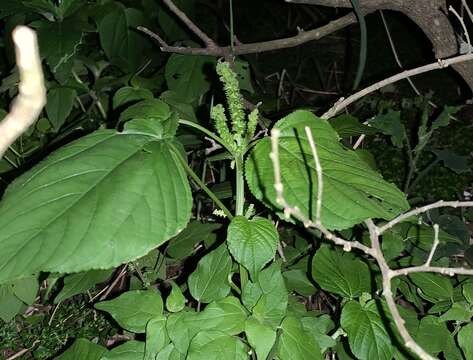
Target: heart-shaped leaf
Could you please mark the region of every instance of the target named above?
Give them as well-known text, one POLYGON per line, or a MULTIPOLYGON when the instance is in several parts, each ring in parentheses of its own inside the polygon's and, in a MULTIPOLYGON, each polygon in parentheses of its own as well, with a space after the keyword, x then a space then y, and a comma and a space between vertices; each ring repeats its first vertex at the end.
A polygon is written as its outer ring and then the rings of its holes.
MULTIPOLYGON (((330 229, 346 229, 369 218, 390 219, 409 208, 404 194, 392 184, 383 180, 381 176, 360 159, 354 151, 345 149, 339 142, 337 134, 327 121, 318 118, 310 112, 301 110, 290 114, 274 126, 280 130, 279 153, 282 180, 284 187, 284 197, 291 206, 297 206, 306 217, 314 219, 316 210, 317 178, 313 156, 305 132, 305 127, 309 127, 312 131, 317 147, 323 173, 323 193, 321 219, 323 224, 330 229)), ((271 150, 271 139, 263 138, 253 149, 246 162, 246 177, 250 189, 257 198, 275 207, 281 207, 277 204, 274 183, 273 165, 269 157, 271 150)))
POLYGON ((274 258, 277 248, 279 237, 275 227, 268 219, 257 217, 250 220, 243 216, 237 216, 231 222, 228 228, 227 244, 230 252, 236 260, 248 270, 253 281, 256 281, 259 271, 270 261, 274 258))
POLYGON ((42 271, 66 273, 97 269, 106 269, 140 257, 181 231, 189 221, 192 198, 186 174, 177 158, 176 151, 179 144, 170 138, 162 139, 162 126, 156 125, 156 119, 140 119, 129 122, 122 133, 111 130, 99 130, 58 150, 38 165, 15 180, 8 188, 0 204, 0 246, 2 253, 0 260, 0 282, 42 271))

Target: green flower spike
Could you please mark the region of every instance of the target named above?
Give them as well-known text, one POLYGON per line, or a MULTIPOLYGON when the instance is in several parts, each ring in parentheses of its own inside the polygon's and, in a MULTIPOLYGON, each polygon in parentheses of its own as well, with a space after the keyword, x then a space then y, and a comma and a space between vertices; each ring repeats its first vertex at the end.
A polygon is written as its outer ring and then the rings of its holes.
POLYGON ((245 122, 245 116, 243 104, 243 98, 241 95, 239 88, 239 84, 235 73, 231 69, 229 63, 221 61, 217 63, 216 69, 224 86, 224 90, 226 95, 230 117, 231 117, 232 129, 236 143, 240 143, 244 137, 246 125, 245 122))
POLYGON ((235 143, 232 135, 227 125, 227 119, 224 108, 221 104, 217 104, 211 108, 210 117, 214 120, 216 129, 218 133, 227 146, 233 151, 235 150, 235 143))
POLYGON ((259 116, 259 112, 258 108, 254 108, 248 116, 248 123, 247 128, 246 139, 249 143, 253 137, 255 133, 259 116))

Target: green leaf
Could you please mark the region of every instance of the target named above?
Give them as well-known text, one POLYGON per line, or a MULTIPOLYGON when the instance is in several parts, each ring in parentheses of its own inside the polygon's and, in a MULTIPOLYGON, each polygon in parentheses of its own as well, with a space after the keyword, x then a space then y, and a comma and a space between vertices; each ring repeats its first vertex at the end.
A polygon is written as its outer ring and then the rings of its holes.
POLYGON ((353 254, 331 249, 328 245, 322 245, 317 251, 312 262, 312 275, 315 280, 324 290, 349 298, 354 298, 358 297, 364 292, 370 292, 370 273, 367 265, 358 259, 353 254))
POLYGON ((125 71, 132 72, 138 70, 146 60, 144 53, 149 43, 146 37, 135 30, 137 26, 141 26, 146 24, 146 18, 142 12, 133 8, 126 8, 119 6, 114 9, 101 19, 97 26, 102 47, 105 53, 112 63, 120 67, 125 71))
POLYGON ((467 156, 463 156, 459 155, 452 151, 447 149, 441 150, 432 149, 431 151, 437 156, 437 160, 443 162, 444 166, 448 168, 458 174, 462 174, 471 170, 469 164, 469 159, 467 156))
POLYGON ((110 277, 114 269, 108 270, 94 270, 68 275, 64 278, 64 286, 57 296, 54 299, 54 303, 56 304, 75 295, 82 293, 90 289, 96 284, 103 282, 110 277))
POLYGON ((391 360, 394 350, 389 336, 377 309, 375 301, 370 301, 363 306, 359 303, 355 301, 350 301, 343 306, 341 317, 341 324, 343 328, 347 333, 351 351, 358 359, 363 360, 379 359, 380 360, 391 360))
POLYGON ((119 118, 119 122, 125 122, 133 118, 136 121, 131 122, 126 125, 126 129, 130 132, 132 131, 157 134, 156 135, 161 138, 171 138, 175 135, 178 125, 178 118, 177 113, 171 111, 168 105, 162 101, 157 99, 151 99, 147 100, 144 100, 127 108, 126 110, 122 112, 119 118))
MULTIPOLYGON (((346 149, 338 142, 338 136, 327 121, 318 118, 310 112, 301 110, 293 113, 278 122, 275 126, 281 133, 279 144, 279 156, 285 197, 290 206, 297 206, 307 218, 315 218, 317 186, 317 175, 311 150, 305 135, 305 126, 310 127, 317 146, 323 174, 323 192, 321 218, 323 224, 330 229, 346 229, 368 218, 390 219, 409 207, 404 194, 392 184, 386 182, 351 150, 346 149)), ((271 139, 265 138, 257 142, 246 162, 246 177, 250 189, 257 198, 278 208, 274 186, 273 167, 269 157, 271 150, 271 139)))
POLYGON ((198 323, 198 313, 193 312, 189 311, 180 311, 182 312, 174 313, 170 314, 167 321, 166 326, 167 331, 170 338, 175 347, 181 354, 186 355, 191 340, 200 330, 200 326, 204 324, 198 323))
POLYGON ((82 39, 82 27, 80 23, 75 20, 71 19, 60 22, 41 22, 38 31, 38 38, 41 54, 46 60, 52 72, 56 73, 62 65, 66 64, 75 54, 82 39))
POLYGON ((472 343, 473 335, 473 322, 462 327, 458 333, 457 337, 459 346, 460 346, 466 359, 473 359, 473 341, 472 343))
POLYGON ((221 300, 213 302, 206 306, 205 310, 198 314, 197 319, 201 324, 200 327, 201 330, 217 330, 229 335, 235 335, 244 331, 247 314, 245 310, 238 299, 232 296, 230 296, 221 300))
POLYGON ((140 290, 126 292, 118 297, 109 301, 105 301, 95 304, 95 308, 109 313, 117 322, 120 326, 129 331, 137 333, 145 333, 148 321, 158 316, 162 315, 163 309, 163 304, 159 291, 149 290, 142 291, 140 290))
POLYGON ((256 217, 250 220, 243 216, 235 216, 232 220, 228 228, 227 243, 230 252, 237 262, 244 266, 248 271, 254 282, 256 280, 259 272, 264 266, 274 258, 279 240, 279 236, 275 227, 270 220, 260 217, 256 217))
POLYGON ((427 316, 422 318, 420 322, 416 333, 413 333, 415 341, 426 351, 433 355, 437 354, 444 350, 449 337, 450 337, 450 333, 445 323, 438 318, 433 316, 427 316))
POLYGON ((155 359, 156 360, 185 360, 185 355, 180 353, 175 347, 172 343, 168 345, 163 349, 163 350, 158 353, 155 359))
POLYGON ((190 344, 187 360, 219 360, 223 359, 227 360, 244 360, 249 359, 247 352, 247 348, 241 340, 237 338, 218 331, 201 331, 192 340, 190 344))
POLYGON ((10 284, 13 294, 20 300, 27 305, 32 305, 36 298, 39 288, 38 280, 36 276, 32 276, 34 277, 29 277, 16 280, 10 284))
POLYGON ((167 320, 165 316, 159 316, 154 318, 150 319, 146 325, 146 334, 145 353, 144 360, 155 360, 156 355, 164 349, 170 342, 167 332, 166 327, 166 320, 167 320))
POLYGON ((308 278, 306 272, 300 269, 295 269, 293 270, 286 271, 282 274, 285 279, 287 289, 291 292, 294 291, 304 296, 311 296, 317 291, 312 283, 308 278))
POLYGON ((279 339, 278 350, 278 355, 281 360, 291 360, 295 359, 300 360, 322 360, 323 358, 318 344, 313 339, 304 329, 299 319, 288 315, 283 321, 281 325, 281 330, 282 332, 279 339))
POLYGON ((189 276, 188 280, 189 290, 192 296, 198 301, 203 303, 207 303, 224 298, 230 291, 230 286, 228 283, 228 277, 230 273, 232 265, 232 260, 224 243, 216 249, 204 256, 199 262, 195 271, 189 276))
POLYGON ((457 302, 453 303, 451 308, 445 313, 438 318, 442 321, 450 321, 469 322, 473 315, 473 310, 467 302, 463 301, 461 302, 457 302))
POLYGON ((206 71, 213 71, 216 60, 208 56, 188 55, 172 54, 168 60, 165 69, 165 77, 169 90, 172 90, 179 94, 185 102, 191 102, 199 97, 208 91, 210 87, 210 83, 207 79, 206 71))
POLYGON ((172 290, 166 300, 166 309, 171 312, 178 312, 180 311, 184 308, 186 300, 179 286, 173 281, 171 281, 172 290))
POLYGON ((395 147, 402 148, 404 143, 407 139, 406 131, 404 126, 401 122, 401 113, 398 111, 389 110, 386 114, 381 114, 370 120, 369 123, 372 127, 379 129, 382 133, 391 137, 391 141, 395 147))
POLYGON ((258 280, 258 285, 261 295, 252 310, 253 312, 253 316, 262 323, 270 326, 275 329, 279 326, 286 313, 288 302, 288 293, 281 272, 280 265, 273 263, 273 264, 259 273, 258 280))
POLYGON ((170 106, 172 110, 178 112, 180 119, 189 120, 189 121, 198 122, 194 109, 185 99, 182 95, 174 91, 169 90, 162 93, 159 98, 170 106))
POLYGON ((330 336, 326 335, 329 331, 333 330, 334 324, 329 315, 323 315, 316 317, 305 317, 301 318, 301 322, 306 333, 311 335, 313 339, 320 347, 322 354, 329 348, 334 348, 337 342, 330 336))
POLYGON ((82 7, 86 4, 86 0, 62 0, 59 4, 57 8, 57 13, 60 19, 63 19, 72 15, 75 13, 82 7))
POLYGON ((106 348, 100 345, 94 343, 86 339, 81 338, 74 341, 73 345, 69 347, 66 351, 59 356, 54 359, 57 360, 75 360, 79 359, 96 360, 101 360, 103 355, 106 354, 107 350, 106 348))
POLYGON ((239 85, 240 90, 248 91, 249 93, 253 94, 255 91, 252 85, 251 80, 251 75, 250 66, 248 62, 237 58, 233 64, 233 70, 236 74, 239 85))
POLYGON ((133 101, 142 100, 146 100, 153 99, 153 94, 150 90, 142 88, 138 88, 126 86, 117 90, 113 97, 113 108, 115 109, 123 105, 133 101))
POLYGON ((413 282, 427 297, 432 299, 436 301, 447 300, 451 300, 453 296, 453 287, 450 279, 446 277, 439 274, 425 273, 415 273, 408 275, 413 282))
POLYGON ((5 322, 10 322, 24 307, 24 303, 14 294, 11 285, 0 285, 0 318, 5 322))
POLYGON ((338 134, 342 138, 346 138, 355 136, 359 136, 363 134, 369 135, 378 132, 375 128, 367 126, 359 122, 357 118, 347 114, 344 114, 331 119, 330 118, 329 122, 332 127, 338 134))
POLYGON ((471 304, 469 305, 473 305, 473 282, 468 282, 464 284, 463 283, 462 290, 463 296, 464 296, 466 300, 471 304))
POLYGON ((58 87, 52 89, 48 91, 47 98, 47 102, 45 107, 48 118, 51 122, 55 131, 58 131, 64 123, 71 112, 73 107, 73 103, 75 98, 77 94, 75 90, 70 88, 64 87, 58 87))
POLYGON ((140 341, 130 340, 114 348, 103 356, 102 356, 101 360, 139 360, 143 359, 145 343, 140 341))
POLYGON ((247 318, 245 325, 245 333, 249 343, 255 350, 258 359, 267 359, 268 356, 275 343, 276 339, 276 331, 269 326, 261 323, 255 318, 247 318))
POLYGON ((55 152, 35 167, 18 178, 8 187, 0 205, 0 247, 2 251, 0 262, 0 282, 42 271, 66 273, 95 269, 107 269, 142 256, 175 235, 186 226, 190 215, 192 198, 186 174, 173 150, 178 144, 171 140, 160 140, 160 134, 152 131, 160 126, 148 120, 141 119, 127 124, 123 133, 110 130, 99 130, 68 145, 55 152))
POLYGON ((176 259, 181 259, 191 254, 197 244, 202 241, 208 240, 211 242, 216 239, 215 231, 221 228, 222 224, 210 223, 202 223, 199 221, 190 221, 186 228, 175 237, 170 240, 167 249, 167 255, 168 255, 176 259))

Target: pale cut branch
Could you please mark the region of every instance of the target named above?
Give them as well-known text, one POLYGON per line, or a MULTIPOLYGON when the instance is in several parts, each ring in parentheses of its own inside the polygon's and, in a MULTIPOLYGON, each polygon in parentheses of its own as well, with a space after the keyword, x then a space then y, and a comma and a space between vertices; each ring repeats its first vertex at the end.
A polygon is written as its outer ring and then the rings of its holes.
MULTIPOLYGON (((348 241, 337 236, 323 226, 320 220, 320 212, 318 208, 315 222, 311 221, 297 206, 293 207, 285 200, 279 157, 278 143, 280 132, 276 127, 271 133, 271 150, 270 157, 273 165, 274 175, 274 188, 276 192, 276 201, 278 205, 282 206, 286 217, 292 216, 303 223, 305 227, 317 229, 322 232, 326 239, 332 241, 337 245, 343 246, 344 251, 349 251, 353 248, 358 249, 375 259, 381 271, 383 291, 383 295, 394 322, 407 348, 411 350, 423 360, 432 360, 436 359, 426 352, 413 338, 405 326, 405 322, 401 316, 395 300, 391 285, 392 278, 418 272, 433 272, 445 275, 473 275, 473 269, 439 267, 430 265, 439 242, 439 228, 437 224, 434 225, 434 242, 424 265, 392 270, 384 257, 380 243, 379 237, 383 231, 408 218, 434 208, 445 207, 455 207, 466 206, 473 207, 473 202, 465 202, 453 201, 449 202, 441 201, 405 213, 380 228, 370 219, 365 220, 370 236, 371 248, 356 241, 348 241)), ((323 190, 322 169, 313 137, 310 128, 306 127, 305 129, 315 163, 318 179, 317 199, 320 203, 323 190)))
POLYGON ((341 98, 335 103, 333 107, 323 114, 320 118, 328 119, 334 116, 351 104, 365 96, 388 85, 403 79, 431 71, 445 68, 451 65, 473 60, 473 53, 462 55, 447 59, 440 59, 433 63, 399 73, 376 83, 363 89, 347 98, 341 98))
POLYGON ((9 113, 5 117, 0 124, 0 157, 1 159, 7 150, 35 121, 39 115, 46 101, 46 92, 36 36, 34 31, 24 26, 20 26, 14 29, 12 37, 15 45, 16 61, 20 77, 19 90, 19 94, 14 100, 9 113))

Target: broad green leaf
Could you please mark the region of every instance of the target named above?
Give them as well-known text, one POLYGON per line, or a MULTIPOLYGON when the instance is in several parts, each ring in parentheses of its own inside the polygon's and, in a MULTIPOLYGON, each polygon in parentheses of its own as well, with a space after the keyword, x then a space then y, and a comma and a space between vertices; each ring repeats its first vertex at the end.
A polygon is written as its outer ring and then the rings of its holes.
POLYGON ((157 317, 150 319, 146 325, 146 334, 145 353, 144 360, 155 360, 156 355, 166 347, 170 342, 169 336, 168 336, 166 328, 166 320, 167 320, 165 316, 157 316, 157 317))
POLYGON ((69 347, 66 351, 59 356, 54 359, 57 360, 75 360, 79 359, 96 360, 101 360, 103 355, 106 354, 107 350, 106 348, 100 345, 94 343, 86 339, 81 338, 74 341, 73 345, 69 347))
POLYGON ((182 310, 184 308, 186 300, 179 286, 173 281, 171 281, 171 285, 172 287, 171 291, 169 295, 166 299, 166 309, 171 312, 178 312, 182 310))
POLYGON ((60 19, 63 19, 72 15, 75 13, 82 7, 86 4, 86 0, 61 0, 57 8, 57 13, 60 19))
POLYGON ((330 118, 329 122, 332 127, 338 134, 342 138, 346 138, 354 136, 358 136, 364 134, 372 134, 378 132, 375 128, 367 126, 359 122, 357 118, 347 114, 344 114, 331 119, 330 118))
POLYGON ((55 73, 59 70, 60 66, 65 64, 74 56, 77 51, 83 35, 81 25, 80 23, 71 19, 60 22, 42 22, 38 30, 38 38, 41 55, 45 58, 52 72, 55 73))
POLYGON ((84 272, 68 275, 64 278, 64 286, 57 296, 54 299, 54 303, 58 303, 73 296, 84 292, 90 289, 96 284, 100 283, 104 281, 112 275, 113 269, 109 270, 92 270, 84 272))
POLYGON ((308 278, 306 272, 300 269, 295 269, 293 270, 284 271, 283 276, 285 279, 287 289, 291 292, 294 291, 304 296, 311 296, 317 291, 312 283, 308 278))
POLYGON ((250 220, 243 216, 235 216, 232 220, 228 228, 227 243, 230 252, 238 263, 244 266, 248 270, 253 281, 256 281, 259 271, 269 262, 274 258, 279 240, 279 236, 277 230, 270 220, 260 217, 256 217, 250 220))
POLYGON ((407 139, 406 131, 404 126, 401 122, 401 113, 398 111, 389 110, 386 114, 382 114, 378 115, 369 121, 369 124, 373 127, 380 130, 384 134, 390 136, 393 144, 394 145, 399 148, 403 148, 403 144, 407 139))
POLYGON ((451 321, 468 322, 473 316, 473 310, 471 306, 466 301, 457 302, 453 303, 451 308, 441 316, 438 318, 442 321, 451 321))
POLYGON ((116 8, 101 19, 98 25, 98 29, 101 45, 110 61, 124 70, 131 72, 137 70, 146 61, 146 57, 143 55, 149 43, 146 37, 135 30, 137 26, 143 25, 147 22, 143 12, 133 8, 125 8, 121 6, 116 8))
POLYGON ((109 313, 117 322, 120 326, 129 331, 137 333, 145 333, 148 321, 161 315, 163 311, 163 303, 160 295, 157 290, 146 290, 144 291, 138 290, 126 292, 114 299, 95 304, 95 308, 109 313))
POLYGON ((191 254, 195 247, 198 243, 209 239, 212 241, 216 239, 215 231, 221 228, 222 224, 210 223, 202 223, 199 221, 190 221, 186 228, 175 237, 170 240, 166 251, 168 255, 176 259, 181 259, 191 254))
POLYGON ((0 318, 5 322, 10 322, 25 306, 23 302, 14 294, 11 285, 0 285, 0 318))
POLYGON ((379 359, 380 360, 391 360, 394 351, 394 347, 391 343, 390 337, 385 327, 377 309, 375 301, 371 301, 362 306, 361 304, 355 301, 350 301, 343 306, 341 317, 341 324, 343 328, 347 333, 351 351, 358 359, 363 360, 379 359))
POLYGON ((177 113, 171 111, 168 105, 162 101, 157 99, 148 99, 140 102, 129 107, 120 114, 119 121, 124 122, 134 118, 136 121, 127 124, 127 129, 145 133, 150 132, 155 134, 161 138, 171 138, 175 135, 178 125, 178 118, 177 113), (139 127, 135 125, 139 123, 139 127))
POLYGON ((463 295, 465 298, 470 304, 471 305, 473 305, 473 282, 466 282, 462 287, 462 291, 463 295))
POLYGON ((249 359, 247 352, 247 348, 243 342, 239 338, 228 335, 222 332, 209 330, 200 332, 193 338, 190 344, 187 360, 244 360, 249 359))
MULTIPOLYGON (((390 219, 409 208, 404 194, 392 184, 385 181, 363 161, 358 156, 354 151, 344 148, 339 142, 338 136, 326 120, 321 119, 307 111, 299 110, 277 122, 275 128, 280 129, 279 150, 279 158, 281 166, 281 175, 284 188, 284 197, 291 206, 297 206, 307 218, 315 218, 317 187, 317 176, 314 159, 305 132, 305 127, 311 128, 317 146, 323 174, 323 190, 321 220, 328 229, 346 229, 368 218, 390 219)), ((269 156, 271 149, 271 138, 264 138, 258 142, 251 152, 246 162, 246 178, 250 189, 257 198, 275 207, 280 208, 276 201, 273 166, 269 156)))
MULTIPOLYGON (((404 240, 407 240, 411 242, 416 246, 427 252, 432 248, 434 237, 434 232, 433 227, 421 224, 421 225, 416 224, 410 227, 407 236, 404 240)), ((453 243, 462 244, 462 241, 455 236, 451 235, 440 228, 438 238, 440 244, 453 243)))
POLYGON ((198 321, 198 313, 193 312, 189 311, 180 311, 182 312, 174 313, 170 314, 167 321, 166 326, 167 331, 170 338, 175 347, 181 354, 186 355, 191 339, 201 330, 200 328, 203 324, 198 321))
POLYGON ((185 360, 185 355, 179 352, 172 343, 168 345, 163 349, 163 350, 158 353, 155 359, 156 360, 185 360))
POLYGON ((467 156, 463 156, 459 155, 452 151, 447 149, 441 150, 432 149, 431 151, 437 156, 437 160, 443 162, 444 166, 448 168, 458 174, 461 174, 470 171, 471 169, 469 165, 469 159, 467 156))
POLYGON ((73 107, 73 103, 75 98, 77 94, 75 90, 71 88, 65 87, 56 87, 48 91, 47 98, 47 102, 45 107, 48 118, 53 126, 54 130, 58 131, 64 123, 71 112, 73 107))
POLYGON ((179 115, 180 119, 189 120, 189 121, 198 122, 194 109, 183 97, 182 95, 174 91, 169 90, 160 94, 159 98, 170 106, 173 111, 176 111, 179 115))
POLYGON ((457 337, 458 343, 462 350, 465 357, 465 359, 473 359, 473 341, 472 343, 473 335, 473 322, 462 327, 458 333, 457 337))
POLYGON ((367 265, 350 253, 343 252, 337 249, 332 251, 328 245, 323 245, 317 251, 312 262, 312 275, 315 280, 324 290, 349 298, 354 298, 358 297, 364 292, 370 292, 370 273, 367 265))
POLYGON ((301 318, 301 322, 303 327, 307 334, 310 334, 315 342, 319 345, 322 353, 323 353, 329 348, 335 347, 336 341, 331 337, 326 334, 334 328, 334 324, 329 315, 322 315, 317 317, 305 317, 301 318))
POLYGON ((10 284, 13 294, 20 300, 28 306, 34 303, 38 292, 39 286, 37 276, 32 276, 34 277, 29 277, 16 280, 10 284))
POLYGON ((143 342, 132 340, 130 340, 114 348, 110 351, 106 353, 102 356, 101 360, 139 360, 143 359, 145 343, 143 342))
POLYGON ((286 313, 288 302, 288 292, 285 286, 285 283, 281 273, 280 265, 273 263, 271 266, 261 271, 258 277, 258 284, 261 294, 256 304, 252 309, 254 317, 262 323, 270 326, 275 329, 279 326, 286 313))
POLYGON ((205 310, 198 314, 197 319, 201 324, 199 328, 209 330, 217 330, 229 335, 235 335, 244 331, 247 314, 245 310, 238 299, 232 296, 230 296, 220 300, 213 302, 206 306, 205 310))
POLYGON ((278 355, 281 360, 291 360, 295 359, 300 360, 322 360, 323 358, 321 351, 318 344, 313 339, 304 329, 299 319, 294 317, 288 316, 283 321, 281 325, 281 334, 278 345, 278 355))
POLYGON ((421 319, 417 332, 413 333, 412 334, 416 342, 426 351, 433 355, 437 354, 444 350, 449 337, 450 337, 450 333, 445 323, 438 318, 433 316, 427 316, 421 319))
POLYGON ((165 77, 169 90, 174 91, 180 95, 184 101, 191 102, 199 97, 208 91, 210 86, 206 73, 214 69, 215 60, 208 56, 188 55, 172 54, 168 60, 165 69, 165 77))
POLYGON ((68 273, 93 269, 110 268, 144 255, 176 234, 185 227, 190 216, 192 198, 186 174, 178 160, 174 148, 179 145, 171 139, 160 139, 162 128, 157 121, 140 119, 129 122, 122 133, 111 130, 100 130, 69 144, 55 152, 35 167, 18 178, 8 187, 0 205, 0 246, 2 253, 0 260, 0 283, 40 271, 68 273))
POLYGON ((123 105, 133 101, 153 99, 153 94, 150 90, 142 88, 138 88, 126 86, 117 90, 113 97, 113 108, 115 109, 123 105))
POLYGON ((234 63, 234 67, 233 69, 236 74, 239 85, 240 90, 244 90, 249 92, 253 94, 255 92, 251 81, 251 75, 250 66, 248 62, 240 59, 241 58, 237 58, 234 63))
POLYGON ((427 297, 435 300, 436 301, 447 300, 451 300, 453 295, 453 287, 450 278, 439 274, 425 273, 414 273, 409 275, 410 278, 413 282, 427 297))
POLYGON ((230 291, 230 286, 228 282, 228 277, 230 273, 232 265, 232 260, 224 243, 216 249, 204 256, 199 262, 195 271, 189 276, 188 280, 189 290, 192 296, 198 301, 203 303, 207 303, 224 298, 230 291))
POLYGON ((255 350, 257 357, 257 359, 261 359, 265 360, 273 347, 275 343, 276 339, 276 331, 269 326, 261 323, 255 318, 250 318, 246 320, 245 327, 245 333, 249 343, 255 350))

